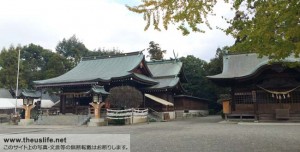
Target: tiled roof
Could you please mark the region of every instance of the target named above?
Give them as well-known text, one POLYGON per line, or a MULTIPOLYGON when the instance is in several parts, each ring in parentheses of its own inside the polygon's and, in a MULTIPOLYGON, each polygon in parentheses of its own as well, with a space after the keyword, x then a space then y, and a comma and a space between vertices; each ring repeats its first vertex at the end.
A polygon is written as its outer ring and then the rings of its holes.
POLYGON ((166 89, 175 87, 179 82, 179 77, 170 77, 166 78, 156 78, 155 80, 159 82, 159 83, 153 86, 146 88, 149 89, 166 89))
POLYGON ((148 67, 151 72, 153 75, 153 77, 166 77, 170 76, 173 77, 179 75, 182 67, 182 62, 174 60, 158 60, 160 61, 155 61, 147 62, 148 67))
MULTIPOLYGON (((151 72, 153 75, 153 79, 159 82, 159 83, 153 86, 147 88, 147 90, 160 89, 166 89, 175 87, 179 82, 180 84, 180 78, 182 70, 182 62, 181 62, 177 60, 158 60, 160 61, 155 61, 147 62, 148 67, 151 72)), ((184 79, 185 81, 185 76, 184 79)))
MULTIPOLYGON (((129 77, 133 76, 132 70, 139 66, 139 65, 144 59, 144 55, 139 52, 130 53, 112 56, 102 57, 89 58, 85 58, 74 68, 68 72, 60 76, 53 78, 45 80, 34 81, 36 86, 47 86, 47 85, 51 86, 55 85, 59 86, 61 84, 78 84, 82 83, 89 84, 95 84, 98 82, 109 82, 113 79, 124 77, 129 77)), ((152 82, 151 78, 147 77, 146 81, 150 81, 155 84, 155 81, 152 82)))
POLYGON ((41 96, 41 92, 40 91, 30 90, 26 90, 26 89, 22 91, 18 97, 21 98, 23 97, 28 98, 40 98, 41 96))
POLYGON ((13 98, 13 97, 9 91, 8 89, 0 88, 0 98, 13 98))
MULTIPOLYGON (((225 55, 223 58, 223 70, 221 74, 216 75, 212 76, 208 76, 208 78, 213 79, 226 79, 239 78, 249 76, 253 74, 260 68, 269 64, 270 60, 268 57, 266 57, 258 58, 258 55, 254 53, 250 53, 252 54, 247 54, 229 55, 225 55)), ((285 59, 284 58, 283 62, 300 62, 300 58, 289 57, 285 59)))
POLYGON ((94 86, 87 92, 85 93, 90 94, 94 94, 92 93, 99 94, 108 95, 109 93, 105 91, 104 87, 102 86, 94 86))

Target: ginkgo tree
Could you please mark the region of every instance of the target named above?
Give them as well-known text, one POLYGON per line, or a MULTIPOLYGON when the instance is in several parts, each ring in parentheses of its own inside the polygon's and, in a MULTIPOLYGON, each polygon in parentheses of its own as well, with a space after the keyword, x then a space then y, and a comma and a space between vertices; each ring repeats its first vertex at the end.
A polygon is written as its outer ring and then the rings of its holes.
MULTIPOLYGON (((299 58, 300 50, 300 0, 235 0, 231 1, 227 0, 222 0, 227 3, 231 3, 233 11, 235 11, 235 17, 226 20, 230 25, 227 29, 223 29, 224 33, 232 35, 236 39, 236 43, 230 47, 230 51, 247 53, 252 52, 258 53, 261 56, 267 56, 277 61, 292 55, 299 58)), ((138 13, 143 14, 144 19, 147 23, 145 29, 146 31, 152 24, 155 30, 161 30, 161 26, 166 30, 170 24, 176 24, 178 29, 182 31, 183 35, 187 35, 191 32, 205 32, 200 25, 205 25, 211 29, 212 28, 208 20, 208 16, 214 15, 214 7, 217 3, 217 0, 141 0, 142 4, 137 6, 125 6, 131 11, 138 13)))

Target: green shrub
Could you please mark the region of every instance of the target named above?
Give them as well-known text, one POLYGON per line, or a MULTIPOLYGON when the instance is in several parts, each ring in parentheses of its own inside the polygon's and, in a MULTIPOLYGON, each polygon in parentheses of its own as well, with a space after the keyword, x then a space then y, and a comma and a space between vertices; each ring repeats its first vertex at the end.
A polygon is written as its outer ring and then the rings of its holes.
POLYGON ((215 115, 216 113, 214 109, 209 109, 209 115, 215 115))
POLYGON ((109 124, 114 125, 125 125, 125 119, 113 119, 109 121, 109 124))

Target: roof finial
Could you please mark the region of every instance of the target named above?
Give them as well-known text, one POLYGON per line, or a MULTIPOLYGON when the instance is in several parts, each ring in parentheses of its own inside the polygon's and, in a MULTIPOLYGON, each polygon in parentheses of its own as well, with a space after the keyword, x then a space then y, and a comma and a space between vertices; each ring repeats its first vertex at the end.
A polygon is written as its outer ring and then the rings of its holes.
POLYGON ((140 54, 142 54, 144 53, 142 52, 146 50, 144 49, 140 51, 140 54))
POLYGON ((178 52, 176 55, 174 50, 173 48, 173 54, 176 62, 177 60, 178 62, 178 52))

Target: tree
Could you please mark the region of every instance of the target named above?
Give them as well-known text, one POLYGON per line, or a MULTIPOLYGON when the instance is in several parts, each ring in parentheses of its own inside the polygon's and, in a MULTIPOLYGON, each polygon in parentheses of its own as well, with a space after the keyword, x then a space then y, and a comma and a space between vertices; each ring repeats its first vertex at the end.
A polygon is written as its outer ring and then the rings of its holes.
POLYGON ((126 86, 118 86, 120 87, 115 87, 110 90, 110 95, 108 96, 108 100, 110 101, 113 106, 120 108, 137 108, 141 105, 143 100, 143 96, 141 92, 135 88, 134 87, 126 86))
POLYGON ((119 54, 122 52, 119 50, 114 48, 112 49, 99 48, 96 50, 92 51, 88 50, 84 44, 74 35, 68 39, 65 39, 65 38, 61 41, 60 41, 56 47, 56 49, 57 53, 66 58, 73 64, 72 67, 76 66, 81 60, 82 57, 98 56, 102 56, 119 54))
POLYGON ((65 38, 61 41, 60 41, 56 47, 56 49, 57 53, 61 55, 70 60, 73 64, 73 66, 77 65, 80 62, 81 58, 87 54, 88 54, 88 50, 89 51, 82 42, 78 40, 74 34, 73 36, 68 39, 65 39, 65 38))
POLYGON ((186 56, 188 57, 183 57, 179 59, 183 62, 185 74, 188 81, 188 83, 183 84, 184 89, 189 93, 190 93, 194 96, 202 98, 205 98, 210 100, 209 105, 209 109, 214 109, 212 113, 215 113, 215 111, 219 111, 220 107, 216 102, 218 98, 218 94, 215 90, 215 86, 212 82, 207 79, 207 74, 205 68, 206 67, 208 63, 205 61, 195 57, 191 55, 186 56))
POLYGON ((260 56, 268 56, 275 61, 279 61, 291 55, 295 54, 296 57, 299 57, 300 51, 300 14, 299 7, 300 9, 300 4, 299 0, 282 1, 278 0, 256 1, 252 0, 252 3, 249 3, 248 9, 244 11, 237 11, 235 17, 230 21, 231 25, 228 29, 224 30, 228 33, 232 35, 236 38, 236 43, 231 47, 231 51, 240 52, 254 52, 259 53, 260 56))
POLYGON ((229 48, 227 47, 222 48, 224 49, 218 48, 217 48, 215 57, 211 59, 209 63, 207 64, 206 65, 204 68, 206 72, 206 75, 214 75, 222 73, 223 65, 223 57, 225 53, 225 51, 229 48))
POLYGON ((195 32, 205 32, 199 28, 198 25, 199 24, 205 23, 209 28, 210 26, 207 20, 207 15, 213 13, 212 10, 216 2, 215 0, 202 1, 200 0, 189 0, 191 1, 183 0, 176 0, 172 1, 168 0, 143 0, 143 4, 137 6, 131 7, 127 5, 126 6, 129 10, 134 12, 139 13, 144 15, 144 20, 148 21, 145 29, 146 31, 152 22, 155 30, 160 30, 160 24, 161 24, 160 20, 162 19, 164 29, 168 29, 168 25, 171 24, 179 23, 178 29, 182 31, 184 36, 190 33, 186 25, 188 25, 190 29, 195 32))
MULTIPOLYGON (((299 57, 300 51, 300 26, 299 21, 300 15, 299 11, 300 5, 299 0, 291 0, 287 1, 277 0, 234 0, 232 7, 236 11, 236 15, 233 19, 229 19, 230 27, 224 30, 227 34, 231 34, 235 38, 237 43, 230 47, 230 51, 241 52, 253 52, 257 53, 261 56, 265 55, 277 61, 294 54, 297 57, 299 57)), ((204 24, 211 28, 207 19, 208 16, 213 14, 213 9, 217 1, 215 0, 200 1, 194 0, 187 1, 183 0, 172 1, 168 0, 143 0, 141 5, 132 7, 127 6, 128 10, 138 13, 143 14, 147 24, 145 28, 146 31, 152 23, 155 29, 160 30, 161 19, 164 28, 167 29, 169 24, 177 24, 179 30, 183 31, 183 35, 189 34, 191 30, 195 32, 205 32, 198 27, 204 24)), ((228 3, 228 0, 223 0, 228 3)))
POLYGON ((216 55, 215 58, 211 59, 209 63, 205 61, 195 57, 191 55, 189 55, 186 57, 182 57, 179 59, 183 62, 185 74, 188 81, 188 83, 183 84, 184 89, 189 93, 190 93, 194 96, 211 100, 209 104, 209 109, 214 109, 215 113, 222 109, 220 109, 220 105, 216 102, 219 98, 220 93, 221 94, 227 94, 229 91, 229 89, 220 87, 216 85, 210 81, 208 79, 206 76, 219 74, 222 72, 223 62, 223 56, 225 53, 227 46, 222 49, 218 48, 216 51, 216 55))
POLYGON ((21 64, 23 68, 22 69, 20 72, 24 77, 21 78, 28 84, 32 84, 32 81, 41 79, 42 72, 39 71, 41 71, 43 66, 44 66, 43 58, 41 54, 43 53, 44 49, 40 46, 32 44, 27 45, 29 46, 24 46, 21 50, 21 60, 22 60, 21 64))
POLYGON ((47 50, 42 47, 34 44, 30 44, 26 46, 20 46, 16 47, 12 46, 8 49, 2 49, 0 56, 0 63, 1 67, 0 74, 0 87, 10 88, 11 87, 15 88, 17 76, 17 68, 18 52, 20 49, 20 65, 19 88, 33 88, 33 80, 40 80, 54 77, 62 74, 71 69, 71 63, 65 58, 49 50, 47 50))
POLYGON ((185 71, 185 75, 189 83, 183 84, 184 89, 189 93, 190 93, 194 96, 205 98, 211 98, 211 96, 207 89, 207 83, 209 83, 206 77, 205 78, 206 74, 204 67, 207 65, 207 62, 198 58, 197 58, 192 55, 188 55, 187 57, 182 57, 181 56, 180 61, 182 61, 184 66, 183 69, 185 71))
POLYGON ((23 69, 21 72, 24 77, 23 78, 28 85, 28 87, 33 87, 33 83, 31 83, 35 80, 39 80, 46 79, 61 75, 62 74, 71 69, 71 63, 65 58, 57 54, 38 45, 33 44, 29 44, 29 45, 23 47, 21 51, 21 56, 23 69))
MULTIPOLYGON (((225 55, 228 48, 229 47, 223 47, 222 49, 218 48, 216 51, 216 54, 214 58, 210 60, 210 62, 204 66, 206 73, 205 75, 208 76, 214 75, 222 73, 223 67, 223 56, 225 55)), ((220 96, 224 94, 229 94, 229 90, 231 89, 225 88, 218 86, 210 81, 209 85, 207 86, 209 90, 213 92, 213 100, 220 99, 220 96)))
POLYGON ((160 44, 153 42, 155 41, 150 41, 149 44, 149 48, 147 48, 150 58, 150 60, 159 60, 163 59, 164 55, 166 52, 166 50, 162 50, 159 45, 160 44))
POLYGON ((87 55, 85 56, 104 56, 113 55, 120 54, 123 52, 115 48, 111 49, 102 48, 98 48, 98 49, 93 51, 89 51, 87 55))
POLYGON ((41 79, 46 79, 55 77, 63 74, 72 69, 72 63, 68 60, 65 58, 57 54, 50 51, 48 52, 49 51, 45 52, 42 55, 44 59, 44 66, 40 72, 42 73, 42 75, 41 79))
MULTIPOLYGON (((1 68, 0 73, 0 87, 5 88, 14 88, 16 87, 18 63, 18 53, 21 48, 22 50, 21 46, 13 47, 15 46, 10 46, 8 49, 4 48, 1 50, 0 57, 0 64, 1 68)), ((26 87, 27 85, 23 78, 23 74, 20 72, 19 86, 22 87, 26 87)), ((21 63, 20 65, 20 71, 22 71, 24 69, 21 63)), ((22 63, 23 61, 21 60, 20 62, 22 63)))

